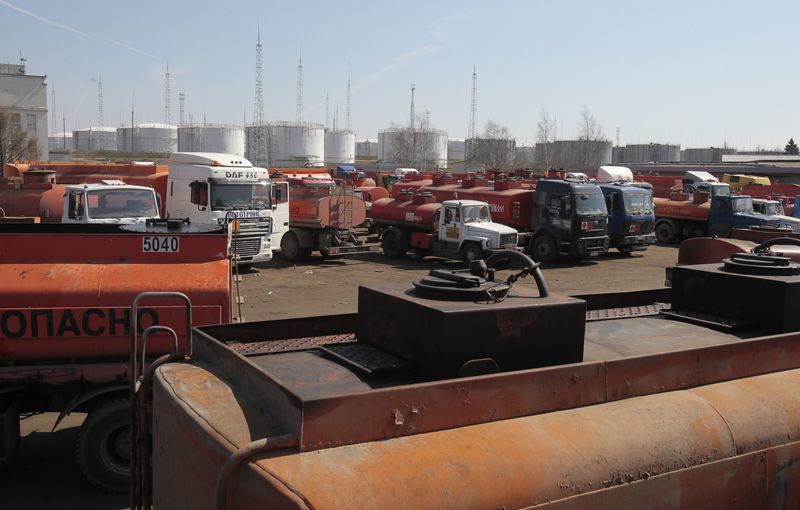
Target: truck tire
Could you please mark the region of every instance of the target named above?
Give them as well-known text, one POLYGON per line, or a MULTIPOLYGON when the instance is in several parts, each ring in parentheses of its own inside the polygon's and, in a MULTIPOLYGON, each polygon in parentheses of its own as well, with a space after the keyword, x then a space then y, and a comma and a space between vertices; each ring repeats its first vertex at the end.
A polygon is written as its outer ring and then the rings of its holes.
POLYGON ((288 261, 297 261, 307 259, 312 250, 302 248, 300 245, 300 241, 297 235, 293 232, 290 231, 285 233, 281 239, 281 253, 284 259, 288 261))
POLYGON ((90 483, 103 491, 115 493, 123 493, 129 490, 130 465, 129 439, 130 421, 130 407, 127 399, 113 399, 105 402, 90 412, 81 428, 81 433, 76 449, 77 460, 81 470, 90 483))
POLYGON ((675 239, 675 229, 673 224, 669 221, 662 221, 655 226, 655 231, 656 239, 661 243, 672 243, 675 239))
POLYGON ((463 245, 461 251, 461 258, 464 262, 468 263, 475 260, 483 260, 483 250, 481 245, 477 243, 473 242, 468 242, 463 245))
POLYGON ((390 229, 383 234, 381 242, 381 246, 384 254, 391 259, 396 259, 404 256, 406 251, 407 251, 408 245, 407 237, 400 232, 394 229, 390 229))
POLYGON ((534 238, 530 251, 533 259, 538 262, 547 263, 555 261, 557 257, 557 247, 555 239, 547 233, 534 238))

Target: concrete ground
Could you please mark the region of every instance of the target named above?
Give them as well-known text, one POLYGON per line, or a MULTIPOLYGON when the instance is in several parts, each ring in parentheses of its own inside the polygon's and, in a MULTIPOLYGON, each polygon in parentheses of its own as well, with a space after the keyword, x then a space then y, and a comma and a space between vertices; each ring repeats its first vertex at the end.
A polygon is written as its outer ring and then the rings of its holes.
MULTIPOLYGON (((293 317, 356 312, 357 308, 357 288, 360 283, 399 282, 410 283, 434 268, 459 268, 459 263, 434 258, 389 260, 377 253, 325 261, 317 256, 306 262, 295 264, 280 260, 243 271, 240 292, 243 298, 242 313, 248 322, 293 317)), ((83 415, 74 415, 67 418, 54 433, 50 433, 57 414, 49 413, 24 419, 21 423, 23 440, 12 461, 0 469, 0 508, 7 510, 57 508, 63 509, 112 510, 127 508, 128 495, 107 495, 95 491, 83 479, 75 459, 74 452, 83 415)), ((584 262, 547 265, 544 269, 544 275, 552 294, 571 294, 649 289, 663 287, 665 267, 673 265, 677 259, 677 246, 654 246, 644 253, 624 256, 614 253, 584 262)), ((531 278, 519 281, 515 290, 527 293, 535 287, 531 278)))

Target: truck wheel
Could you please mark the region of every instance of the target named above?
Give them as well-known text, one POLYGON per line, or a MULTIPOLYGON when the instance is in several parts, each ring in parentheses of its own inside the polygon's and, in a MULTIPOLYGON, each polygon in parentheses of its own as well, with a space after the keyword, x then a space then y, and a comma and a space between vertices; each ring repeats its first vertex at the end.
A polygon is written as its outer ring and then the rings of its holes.
POLYGON ((116 493, 125 492, 129 489, 130 465, 129 437, 130 423, 130 407, 127 400, 116 399, 108 401, 91 411, 83 424, 76 450, 78 464, 88 481, 103 491, 116 493))
POLYGON ((461 253, 461 257, 464 262, 468 263, 475 260, 479 260, 483 259, 483 251, 481 245, 473 242, 466 243, 462 248, 461 253))
POLYGON ((407 249, 407 243, 404 239, 404 237, 393 230, 389 230, 382 235, 381 246, 384 253, 387 257, 394 259, 402 257, 405 253, 407 249))
POLYGON ((299 238, 295 233, 290 231, 284 234, 281 240, 281 253, 284 259, 288 261, 294 261, 301 260, 308 257, 310 254, 310 250, 301 248, 299 238))
POLYGON ((675 232, 672 223, 664 221, 656 225, 655 230, 656 239, 661 243, 670 243, 674 241, 675 237, 675 232))
POLYGON ((533 239, 531 254, 534 260, 538 262, 549 263, 554 261, 557 256, 557 248, 554 238, 549 235, 542 235, 533 239))

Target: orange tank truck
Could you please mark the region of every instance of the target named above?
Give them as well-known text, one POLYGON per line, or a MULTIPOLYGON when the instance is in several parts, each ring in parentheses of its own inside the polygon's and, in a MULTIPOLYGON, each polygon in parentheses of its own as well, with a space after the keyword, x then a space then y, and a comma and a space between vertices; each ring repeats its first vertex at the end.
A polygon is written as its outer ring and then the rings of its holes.
POLYGON ((155 441, 152 448, 137 447, 144 470, 139 485, 145 508, 240 509, 276 508, 597 509, 639 508, 660 509, 798 508, 800 499, 800 319, 790 306, 800 282, 800 265, 776 264, 778 272, 791 268, 792 274, 758 274, 769 261, 764 259, 737 273, 718 264, 674 267, 672 289, 568 297, 549 294, 543 275, 531 262, 524 265, 537 284, 497 277, 476 263, 468 270, 437 270, 413 283, 373 284, 359 288, 358 314, 353 314, 195 328, 195 357, 188 363, 162 365, 155 373, 152 408, 155 441))
POLYGON ((43 222, 61 222, 64 211, 64 198, 67 188, 55 184, 53 172, 32 171, 23 173, 23 177, 0 177, 0 214, 4 217, 37 217, 43 222))
POLYGON ((364 199, 355 196, 352 186, 339 186, 326 169, 300 168, 269 169, 275 186, 288 185, 288 202, 278 202, 272 240, 273 246, 278 245, 283 258, 290 261, 307 259, 313 251, 319 251, 325 258, 347 254, 374 252, 379 249, 378 244, 367 244, 357 239, 352 228, 365 223, 367 206, 364 199), (288 221, 281 221, 280 215, 288 213, 288 221))
MULTIPOLYGON (((19 417, 30 413, 59 412, 62 417, 73 412, 87 412, 76 451, 79 465, 90 482, 109 492, 128 489, 128 437, 131 324, 136 323, 138 331, 156 324, 176 330, 179 351, 187 350, 187 316, 183 301, 151 299, 142 302, 134 321, 130 307, 138 293, 155 289, 186 294, 191 301, 191 322, 194 326, 231 322, 230 261, 228 257, 229 236, 225 227, 190 226, 176 220, 138 225, 0 224, 0 462, 13 462, 12 453, 20 439, 19 417)), ((170 336, 158 332, 146 343, 146 363, 174 349, 170 336)))

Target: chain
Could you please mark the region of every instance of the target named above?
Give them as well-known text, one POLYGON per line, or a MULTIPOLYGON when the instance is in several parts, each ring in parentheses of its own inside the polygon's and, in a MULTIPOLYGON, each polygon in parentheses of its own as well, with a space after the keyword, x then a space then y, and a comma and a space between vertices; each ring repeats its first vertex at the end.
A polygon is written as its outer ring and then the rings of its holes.
POLYGON ((519 280, 524 278, 530 275, 537 269, 538 265, 533 267, 526 267, 521 271, 508 277, 505 282, 499 282, 493 286, 488 288, 484 291, 490 304, 496 304, 505 300, 514 284, 519 280), (502 295, 495 294, 496 290, 494 290, 501 286, 506 290, 502 295))

